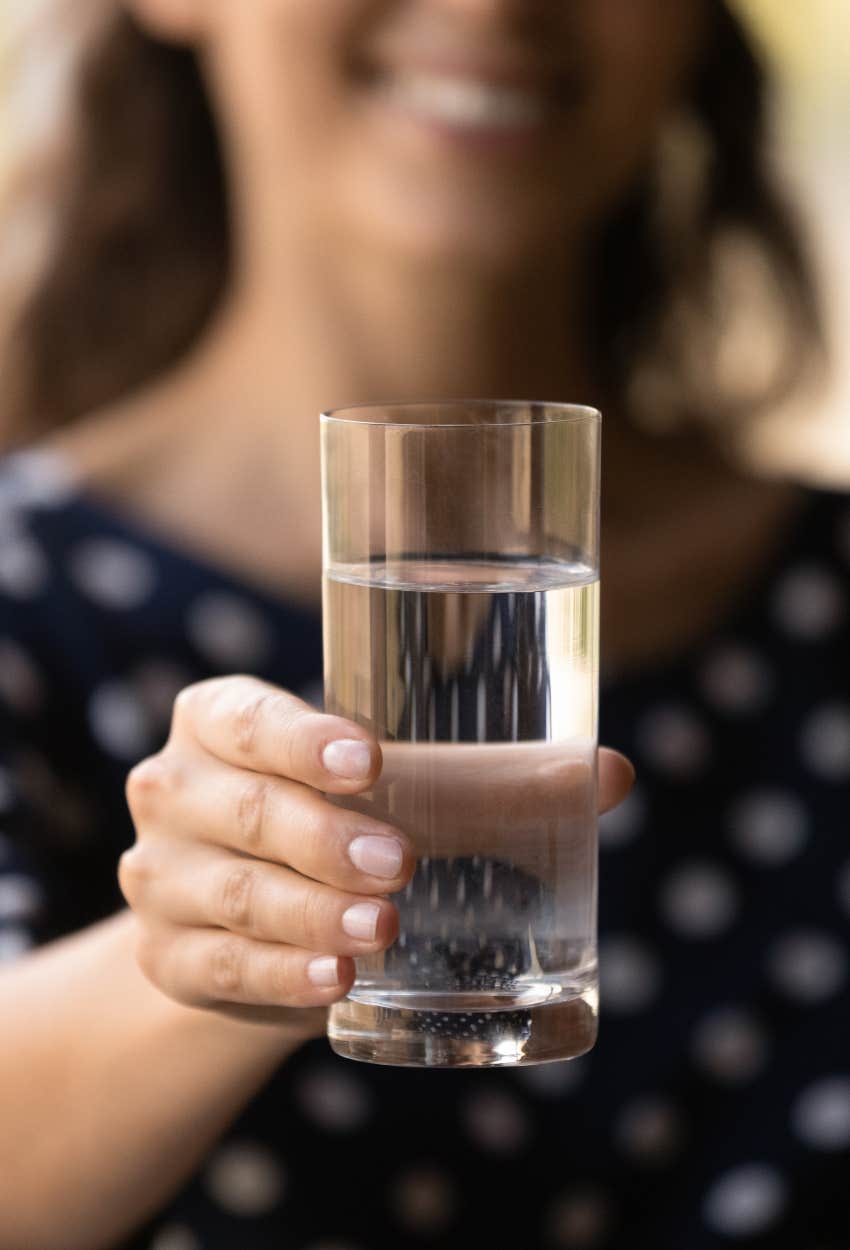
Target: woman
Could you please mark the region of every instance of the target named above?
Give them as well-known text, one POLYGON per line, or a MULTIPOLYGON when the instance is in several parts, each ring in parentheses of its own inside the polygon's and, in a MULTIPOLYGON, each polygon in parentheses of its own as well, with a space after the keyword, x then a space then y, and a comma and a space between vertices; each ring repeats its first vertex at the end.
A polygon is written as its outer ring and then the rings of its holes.
MULTIPOLYGON (((720 3, 607 0, 556 5, 495 0, 127 0, 100 0, 80 77, 79 114, 51 258, 19 316, 5 376, 9 423, 29 449, 4 464, 5 907, 8 954, 39 942, 4 971, 2 993, 2 1250, 141 1246, 170 1250, 218 1247, 537 1246, 838 1246, 846 1226, 847 1025, 839 1010, 846 960, 838 879, 846 854, 847 625, 837 580, 839 498, 749 476, 722 453, 731 420, 796 383, 816 332, 814 302, 796 238, 763 167, 760 76, 738 27, 720 3), (641 786, 607 826, 601 895, 606 1014, 598 1048, 584 1061, 521 1072, 435 1074, 343 1065, 321 1041, 325 1008, 350 988, 355 954, 388 946, 397 930, 392 895, 414 872, 412 846, 397 830, 351 824, 318 793, 355 794, 376 777, 380 752, 362 728, 314 713, 303 699, 319 676, 317 411, 361 399, 462 395, 554 396, 599 404, 605 412, 604 736, 639 757, 641 786), (714 309, 731 237, 758 259, 777 324, 776 351, 755 388, 728 376, 714 309), (702 135, 704 160, 682 167, 681 135, 702 135), (662 438, 644 427, 659 415, 677 427, 662 438)), ((631 767, 614 751, 601 753, 601 807, 614 807, 629 790, 631 767)))

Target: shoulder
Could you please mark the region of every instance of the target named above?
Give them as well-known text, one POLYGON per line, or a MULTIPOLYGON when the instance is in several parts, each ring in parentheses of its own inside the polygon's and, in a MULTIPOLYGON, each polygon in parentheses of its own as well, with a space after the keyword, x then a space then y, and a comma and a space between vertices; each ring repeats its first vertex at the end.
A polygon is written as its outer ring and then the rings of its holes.
POLYGON ((79 768, 84 755, 90 771, 122 770, 159 744, 167 731, 174 694, 200 674, 188 649, 183 628, 183 577, 171 577, 166 554, 122 522, 122 518, 89 494, 62 455, 51 450, 32 449, 0 457, 0 745, 38 744, 55 764, 73 758, 79 768))
POLYGON ((47 613, 52 622, 66 627, 77 611, 90 616, 111 609, 135 606, 152 593, 156 561, 143 542, 123 534, 121 524, 88 497, 64 459, 53 451, 30 450, 0 457, 0 626, 7 628, 28 627, 47 613))
POLYGON ((22 715, 35 706, 37 693, 42 685, 41 655, 55 605, 53 595, 60 556, 62 520, 76 492, 72 478, 59 459, 46 452, 28 450, 0 456, 0 703, 22 715))
POLYGON ((148 618, 131 628, 129 619, 143 604, 150 614, 155 599, 156 563, 140 545, 121 539, 105 514, 90 504, 62 457, 50 451, 28 450, 0 458, 0 712, 20 730, 28 720, 45 730, 60 712, 63 722, 82 714, 84 703, 142 645, 137 634, 151 627, 148 618))

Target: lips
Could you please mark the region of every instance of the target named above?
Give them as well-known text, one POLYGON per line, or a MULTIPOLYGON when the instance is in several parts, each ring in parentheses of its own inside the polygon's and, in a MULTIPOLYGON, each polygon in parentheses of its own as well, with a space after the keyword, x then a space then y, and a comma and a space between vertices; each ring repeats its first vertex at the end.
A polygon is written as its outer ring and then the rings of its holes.
POLYGON ((407 71, 384 76, 381 85, 381 92, 387 101, 424 121, 468 130, 521 129, 536 127, 544 123, 553 111, 554 103, 550 93, 536 89, 491 82, 468 75, 407 71))
POLYGON ((565 116, 585 96, 585 73, 577 59, 565 57, 561 49, 540 50, 539 54, 519 53, 517 49, 475 47, 467 43, 453 46, 450 41, 424 42, 380 47, 353 67, 362 87, 394 111, 439 130, 475 139, 517 138, 542 132, 565 116))

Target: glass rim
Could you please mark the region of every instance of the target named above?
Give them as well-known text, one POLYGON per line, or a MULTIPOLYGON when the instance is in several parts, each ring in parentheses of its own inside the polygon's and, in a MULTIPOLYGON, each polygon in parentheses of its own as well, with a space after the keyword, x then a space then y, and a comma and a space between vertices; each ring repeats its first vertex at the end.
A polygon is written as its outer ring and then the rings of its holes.
POLYGON ((371 401, 337 407, 320 413, 320 422, 381 427, 392 429, 453 429, 512 428, 567 422, 595 424, 602 421, 602 413, 594 406, 556 401, 482 399, 478 398, 448 398, 436 400, 371 401), (370 417, 363 414, 370 411, 387 410, 397 411, 403 416, 405 412, 447 409, 451 408, 484 409, 502 410, 499 419, 411 421, 370 417), (516 419, 505 418, 509 413, 516 413, 516 419))

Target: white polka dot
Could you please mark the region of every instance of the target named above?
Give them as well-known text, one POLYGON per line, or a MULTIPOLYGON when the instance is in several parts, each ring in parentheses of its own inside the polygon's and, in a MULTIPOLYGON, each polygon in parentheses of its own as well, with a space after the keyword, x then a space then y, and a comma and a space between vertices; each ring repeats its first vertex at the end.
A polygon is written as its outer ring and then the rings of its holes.
POLYGON ((35 596, 43 591, 49 581, 50 571, 47 561, 41 549, 34 540, 23 534, 15 536, 7 534, 0 539, 0 590, 17 599, 27 599, 35 596))
POLYGON ((530 1092, 546 1098, 555 1097, 569 1093, 578 1087, 586 1077, 589 1065, 585 1056, 574 1059, 520 1066, 515 1069, 513 1075, 530 1092))
POLYGON ((838 1151, 850 1147, 850 1076, 838 1076, 823 1079, 809 1086, 798 1098, 792 1108, 791 1118, 794 1131, 805 1144, 813 1149, 825 1151, 838 1151))
POLYGON ((602 1194, 590 1190, 565 1194, 553 1202, 543 1220, 547 1242, 564 1250, 591 1250, 605 1239, 610 1226, 609 1204, 602 1194))
POLYGON ((90 698, 88 712, 91 729, 99 744, 112 755, 122 759, 133 760, 142 756, 151 747, 151 725, 144 709, 130 686, 120 681, 112 681, 103 684, 96 689, 90 698))
POLYGON ((159 1231, 150 1244, 149 1250, 202 1250, 202 1244, 190 1228, 182 1225, 169 1225, 159 1231))
POLYGON ((625 936, 604 938, 600 945, 599 961, 600 981, 600 1002, 603 1009, 619 1013, 636 1012, 647 1006, 657 992, 660 984, 660 971, 657 959, 634 939, 625 936))
POLYGON ((280 1164, 268 1150, 251 1142, 232 1142, 222 1147, 213 1157, 207 1167, 205 1177, 207 1188, 214 1200, 222 1207, 233 1214, 246 1217, 266 1214, 280 1202, 285 1188, 285 1177, 280 1164))
POLYGON ((599 819, 599 845, 604 850, 615 849, 632 841, 640 832, 644 823, 646 812, 646 802, 640 789, 636 787, 629 794, 624 801, 615 808, 601 815, 599 819))
POLYGON ((373 1099, 370 1090, 354 1075, 328 1067, 301 1073, 298 1078, 295 1093, 303 1112, 325 1130, 344 1133, 362 1128, 374 1113, 373 1099))
POLYGON ((709 1190, 706 1196, 703 1209, 706 1222, 717 1232, 728 1237, 741 1238, 760 1234, 768 1229, 776 1222, 786 1203, 785 1185, 780 1175, 774 1168, 762 1163, 752 1163, 739 1166, 722 1175, 709 1190))
POLYGON ((692 778, 706 766, 710 752, 710 741, 706 729, 687 708, 671 705, 658 708, 646 714, 637 727, 637 746, 639 752, 650 766, 673 777, 692 778))
POLYGON ((800 741, 803 758, 810 771, 829 781, 842 781, 850 778, 850 708, 842 703, 820 707, 803 725, 800 741))
POLYGON ((0 877, 0 922, 9 923, 30 919, 40 911, 43 905, 43 895, 40 885, 30 877, 15 874, 0 877))
POLYGON ((187 616, 187 631, 191 640, 208 659, 225 668, 260 667, 272 652, 273 640, 270 628, 261 614, 244 600, 226 592, 207 592, 196 599, 187 616))
POLYGON ((477 1146, 489 1151, 509 1154, 521 1149, 529 1137, 529 1126, 527 1116, 520 1102, 504 1091, 495 1089, 477 1090, 468 1097, 461 1110, 461 1117, 469 1136, 477 1146))
POLYGON ((850 861, 847 861, 838 874, 837 889, 839 902, 843 909, 850 915, 850 861))
POLYGON ((79 589, 99 605, 112 609, 135 609, 152 596, 157 582, 157 569, 151 558, 143 551, 127 543, 107 538, 92 538, 79 543, 70 554, 68 561, 69 574, 79 589))
POLYGON ((33 946, 33 941, 29 934, 23 929, 15 928, 5 928, 0 931, 0 963, 12 962, 30 950, 33 946))
POLYGON ((680 1115, 676 1109, 668 1100, 652 1095, 642 1095, 629 1102, 621 1111, 614 1129, 615 1139, 621 1150, 642 1164, 661 1164, 675 1154, 683 1137, 680 1115))
POLYGON ((192 678, 188 671, 166 660, 150 660, 139 665, 133 672, 132 683, 138 697, 154 724, 158 726, 166 726, 170 723, 174 701, 180 690, 191 683, 192 678))
POLYGON ((699 1022, 694 1032, 692 1047, 695 1061, 706 1072, 722 1083, 734 1084, 751 1080, 763 1066, 768 1052, 764 1032, 751 1015, 742 1009, 734 1007, 723 1007, 712 1011, 699 1022))
POLYGON ((0 481, 0 496, 4 503, 11 503, 18 506, 57 507, 66 502, 74 492, 75 486, 73 475, 61 456, 46 449, 28 449, 10 455, 6 462, 8 472, 0 481))
POLYGON ((455 1207, 454 1188, 446 1174, 432 1166, 421 1165, 407 1171, 397 1178, 392 1188, 390 1201, 399 1222, 408 1228, 423 1233, 432 1234, 445 1227, 451 1221, 455 1207))
POLYGON ((670 875, 661 890, 661 910, 671 927, 679 934, 688 938, 703 939, 716 937, 731 925, 738 910, 738 889, 729 875, 719 868, 709 863, 692 863, 681 867, 670 875))
POLYGON ((27 653, 13 639, 0 639, 0 697, 15 710, 28 715, 36 711, 43 697, 43 683, 38 669, 27 653))
POLYGON ((809 827, 808 815, 800 800, 786 791, 765 789, 751 792, 736 802, 730 810, 728 820, 731 838, 736 848, 740 853, 761 866, 770 867, 782 865, 800 853, 807 839, 809 827))
POLYGON ((787 634, 805 641, 814 641, 824 637, 838 626, 846 611, 839 580, 827 570, 816 566, 805 566, 789 572, 774 592, 772 607, 774 619, 787 634))
POLYGON ((789 997, 803 1004, 815 1004, 831 997, 839 991, 847 976, 847 955, 837 940, 825 933, 809 930, 798 930, 782 937, 774 943, 768 954, 768 972, 778 988, 789 997))
POLYGON ((705 661, 700 674, 700 682, 703 693, 708 702, 721 711, 733 715, 740 715, 757 712, 763 708, 769 700, 774 684, 772 675, 765 661, 755 653, 742 647, 729 646, 717 650, 705 661))

